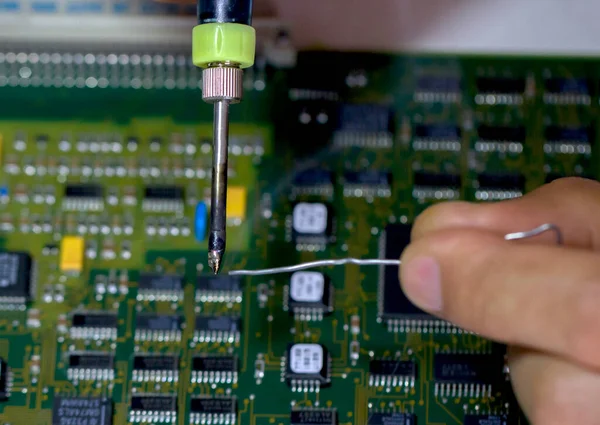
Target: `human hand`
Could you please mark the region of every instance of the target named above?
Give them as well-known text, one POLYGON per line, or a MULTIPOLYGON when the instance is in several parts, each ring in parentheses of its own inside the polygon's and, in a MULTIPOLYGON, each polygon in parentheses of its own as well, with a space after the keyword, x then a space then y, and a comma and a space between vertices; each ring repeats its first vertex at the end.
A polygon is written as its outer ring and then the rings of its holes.
POLYGON ((403 290, 415 305, 461 327, 497 341, 509 344, 509 360, 512 384, 520 404, 533 425, 600 425, 600 263, 600 184, 591 180, 568 178, 555 181, 519 199, 493 204, 446 203, 434 206, 419 216, 413 228, 412 241, 403 254, 400 274, 403 290), (554 235, 545 235, 526 241, 507 241, 502 237, 508 233, 532 229, 544 223, 553 223, 562 230, 565 246, 557 246, 554 235))

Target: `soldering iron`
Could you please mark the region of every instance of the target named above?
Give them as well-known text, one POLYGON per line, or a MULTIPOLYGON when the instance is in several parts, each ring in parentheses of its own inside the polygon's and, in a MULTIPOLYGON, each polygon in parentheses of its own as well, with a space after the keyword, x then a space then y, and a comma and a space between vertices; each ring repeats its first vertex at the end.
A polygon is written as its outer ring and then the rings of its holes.
POLYGON ((208 243, 208 265, 216 275, 219 272, 226 246, 226 220, 229 120, 229 105, 240 102, 243 94, 243 69, 252 66, 254 62, 256 39, 255 30, 251 27, 252 13, 252 0, 198 0, 198 24, 193 31, 193 61, 196 66, 203 68, 203 100, 214 105, 213 135, 213 159, 210 216, 210 225, 208 243))

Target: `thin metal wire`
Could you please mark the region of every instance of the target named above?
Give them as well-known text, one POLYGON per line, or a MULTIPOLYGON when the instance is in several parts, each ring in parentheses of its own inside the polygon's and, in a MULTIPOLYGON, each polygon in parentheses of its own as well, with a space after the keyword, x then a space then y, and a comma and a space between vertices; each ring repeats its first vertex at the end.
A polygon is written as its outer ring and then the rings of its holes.
MULTIPOLYGON (((294 265, 255 270, 238 270, 230 271, 228 274, 232 276, 258 276, 293 272, 322 267, 352 264, 360 266, 399 266, 402 261, 391 259, 369 259, 347 258, 341 259, 330 259, 307 262, 294 265)), ((506 241, 525 239, 534 237, 549 231, 553 231, 556 235, 557 245, 563 245, 563 236, 561 231, 555 224, 547 223, 528 231, 511 233, 504 235, 506 241)))

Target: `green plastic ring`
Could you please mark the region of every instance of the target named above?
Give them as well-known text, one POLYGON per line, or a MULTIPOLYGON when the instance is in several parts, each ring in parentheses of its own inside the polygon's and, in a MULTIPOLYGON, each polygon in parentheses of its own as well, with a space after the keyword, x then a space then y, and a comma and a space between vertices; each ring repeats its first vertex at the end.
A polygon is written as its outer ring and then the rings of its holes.
POLYGON ((221 63, 226 62, 237 63, 242 68, 247 68, 254 65, 256 39, 255 30, 250 26, 240 24, 228 23, 212 23, 195 26, 193 30, 193 44, 192 48, 193 62, 196 66, 205 68, 211 63, 221 63))

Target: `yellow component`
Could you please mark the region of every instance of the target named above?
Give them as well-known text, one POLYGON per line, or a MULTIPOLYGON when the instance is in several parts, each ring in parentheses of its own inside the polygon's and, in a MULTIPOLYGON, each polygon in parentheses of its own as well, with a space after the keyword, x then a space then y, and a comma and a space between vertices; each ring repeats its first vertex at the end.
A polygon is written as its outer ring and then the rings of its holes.
POLYGON ((0 134, 0 165, 2 162, 2 154, 3 140, 3 136, 4 135, 0 134))
POLYGON ((246 218, 247 200, 247 191, 246 187, 240 186, 235 186, 227 188, 227 198, 226 219, 234 219, 243 220, 246 218))
POLYGON ((246 68, 251 67, 254 63, 255 53, 256 37, 254 28, 243 24, 225 23, 211 23, 196 26, 193 30, 193 44, 192 48, 193 58, 193 62, 196 66, 205 68, 211 63, 218 63, 229 62, 239 64, 241 68, 246 68))
POLYGON ((85 249, 84 238, 77 236, 64 236, 61 242, 60 249, 60 258, 59 262, 60 270, 64 272, 77 273, 81 272, 83 270, 84 254, 85 249))

